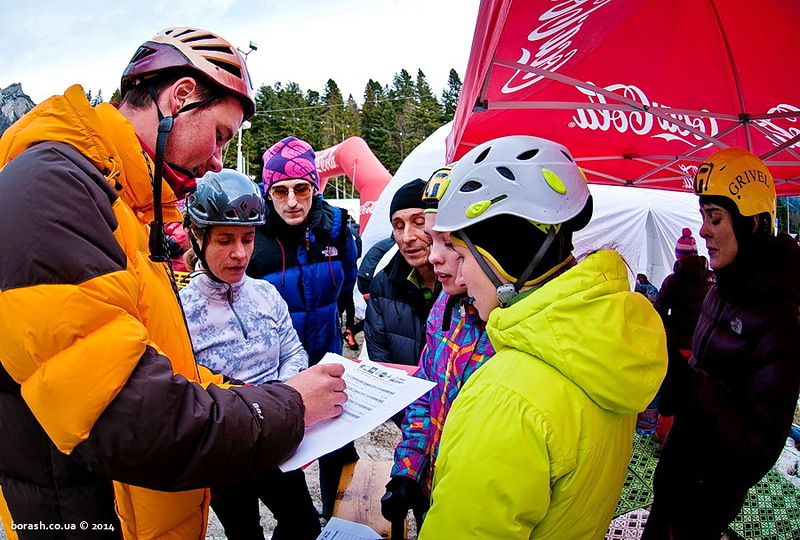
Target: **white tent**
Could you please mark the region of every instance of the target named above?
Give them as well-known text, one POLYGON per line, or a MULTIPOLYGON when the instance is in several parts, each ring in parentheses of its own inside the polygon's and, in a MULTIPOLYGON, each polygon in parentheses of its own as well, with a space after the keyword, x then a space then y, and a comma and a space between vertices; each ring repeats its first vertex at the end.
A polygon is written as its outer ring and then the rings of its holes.
POLYGON ((701 222, 697 197, 691 193, 589 184, 594 202, 594 210, 592 219, 586 228, 576 233, 574 238, 575 254, 579 258, 595 250, 609 248, 616 249, 628 264, 632 281, 637 273, 644 273, 656 287, 660 288, 662 281, 672 270, 675 259, 674 252, 675 244, 685 226, 690 228, 697 242, 700 254, 707 256, 705 243, 698 235, 701 222))
MULTIPOLYGON (((696 196, 692 193, 590 184, 594 202, 594 211, 592 219, 585 229, 575 234, 575 253, 578 258, 598 249, 617 249, 628 264, 632 282, 638 272, 645 274, 655 286, 660 288, 661 282, 673 270, 675 241, 680 237, 682 228, 689 227, 698 243, 700 254, 707 255, 705 244, 698 235, 701 220, 696 196)), ((452 128, 450 123, 437 130, 409 154, 380 196, 362 237, 364 253, 375 243, 391 233, 388 211, 392 196, 400 186, 416 178, 428 179, 435 170, 445 165, 445 138, 452 128)), ((568 148, 570 142, 564 141, 568 148)))

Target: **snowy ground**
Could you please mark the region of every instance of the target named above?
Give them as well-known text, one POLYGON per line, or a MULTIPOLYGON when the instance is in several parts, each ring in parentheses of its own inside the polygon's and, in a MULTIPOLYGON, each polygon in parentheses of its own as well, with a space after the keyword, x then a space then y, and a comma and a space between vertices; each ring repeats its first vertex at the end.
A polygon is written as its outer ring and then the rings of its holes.
MULTIPOLYGON (((382 460, 391 460, 393 456, 393 450, 400 438, 400 430, 390 421, 388 421, 363 437, 356 440, 356 449, 361 457, 382 460)), ((318 510, 322 509, 321 505, 318 476, 318 467, 316 461, 305 470, 307 483, 312 497, 318 510)), ((225 536, 222 528, 212 510, 210 514, 206 540, 224 540, 225 536)), ((269 511, 261 504, 262 526, 265 530, 266 538, 270 538, 275 526, 275 521, 269 511)), ((410 534, 408 540, 413 540, 417 536, 410 534)))
POLYGON ((800 490, 800 449, 793 439, 787 437, 786 445, 774 468, 779 472, 800 490))

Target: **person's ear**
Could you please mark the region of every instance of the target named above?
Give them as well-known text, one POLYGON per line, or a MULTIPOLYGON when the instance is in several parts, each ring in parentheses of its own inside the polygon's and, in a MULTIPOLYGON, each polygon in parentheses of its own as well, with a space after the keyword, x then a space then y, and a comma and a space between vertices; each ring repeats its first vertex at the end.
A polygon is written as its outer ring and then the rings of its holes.
POLYGON ((174 115, 184 107, 196 100, 191 97, 197 92, 197 82, 191 77, 182 77, 173 83, 169 88, 167 94, 169 101, 168 108, 170 115, 174 115))
POLYGON ((753 221, 753 225, 752 232, 756 233, 759 227, 759 222, 760 216, 758 215, 754 215, 756 216, 752 216, 753 221))

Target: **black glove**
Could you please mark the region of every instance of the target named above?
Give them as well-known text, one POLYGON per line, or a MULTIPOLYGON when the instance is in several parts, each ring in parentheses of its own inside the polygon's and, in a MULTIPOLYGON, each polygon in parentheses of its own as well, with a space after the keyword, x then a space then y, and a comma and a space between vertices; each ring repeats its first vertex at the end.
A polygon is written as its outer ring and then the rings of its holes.
POLYGON ((409 509, 416 508, 427 503, 427 499, 423 494, 422 489, 418 482, 411 478, 406 476, 392 476, 386 486, 387 492, 381 497, 381 512, 384 518, 393 523, 400 521, 405 519, 409 509))

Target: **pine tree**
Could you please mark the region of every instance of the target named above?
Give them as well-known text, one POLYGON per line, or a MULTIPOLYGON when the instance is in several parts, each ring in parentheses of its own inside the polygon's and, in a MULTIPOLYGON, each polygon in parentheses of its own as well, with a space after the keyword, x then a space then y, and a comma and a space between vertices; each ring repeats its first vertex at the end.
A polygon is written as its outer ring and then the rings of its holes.
POLYGON ((325 107, 322 109, 321 142, 321 147, 329 147, 339 143, 344 139, 343 123, 344 109, 344 104, 342 94, 334 80, 328 79, 322 98, 322 102, 325 107))
POLYGON ((393 78, 393 87, 389 92, 395 114, 395 131, 391 136, 399 155, 396 166, 397 168, 410 151, 416 146, 413 141, 417 139, 413 118, 415 111, 418 107, 416 85, 407 70, 403 69, 393 78))
POLYGON ((388 90, 370 78, 365 89, 365 95, 361 118, 361 129, 362 137, 367 143, 373 152, 389 171, 395 171, 401 162, 400 156, 394 144, 392 137, 395 132, 395 118, 394 107, 388 99, 388 90))
MULTIPOLYGON (((315 149, 324 149, 338 144, 351 134, 353 128, 347 125, 346 117, 349 112, 345 106, 341 92, 334 80, 328 79, 322 99, 324 107, 322 109, 322 125, 320 131, 322 138, 321 144, 315 149)), ((337 176, 329 179, 325 190, 325 197, 330 198, 343 198, 353 191, 352 181, 345 176, 337 176)))
MULTIPOLYGON (((339 143, 352 135, 360 135, 385 167, 391 172, 396 171, 404 158, 433 131, 452 117, 462 83, 455 70, 450 70, 449 87, 443 91, 441 103, 432 91, 423 72, 419 69, 415 80, 404 68, 394 76, 391 87, 370 79, 365 88, 361 107, 351 95, 345 100, 336 82, 329 78, 322 93, 312 90, 304 91, 295 83, 276 82, 273 86, 263 85, 256 91, 257 113, 250 120, 251 128, 242 130, 242 148, 251 176, 260 177, 262 165, 261 157, 265 150, 280 139, 290 135, 306 140, 318 151, 339 143)), ((231 142, 225 154, 225 166, 235 167, 238 134, 231 142)), ((112 100, 119 101, 118 90, 112 100)))
POLYGON ((448 88, 443 91, 442 98, 443 112, 442 123, 446 123, 453 119, 462 86, 462 83, 458 74, 455 69, 451 69, 449 73, 448 82, 448 88))
POLYGON ((431 90, 424 74, 421 70, 418 70, 415 86, 416 90, 415 94, 417 107, 412 116, 412 133, 409 138, 409 143, 415 147, 442 125, 441 119, 443 115, 443 107, 431 90))

